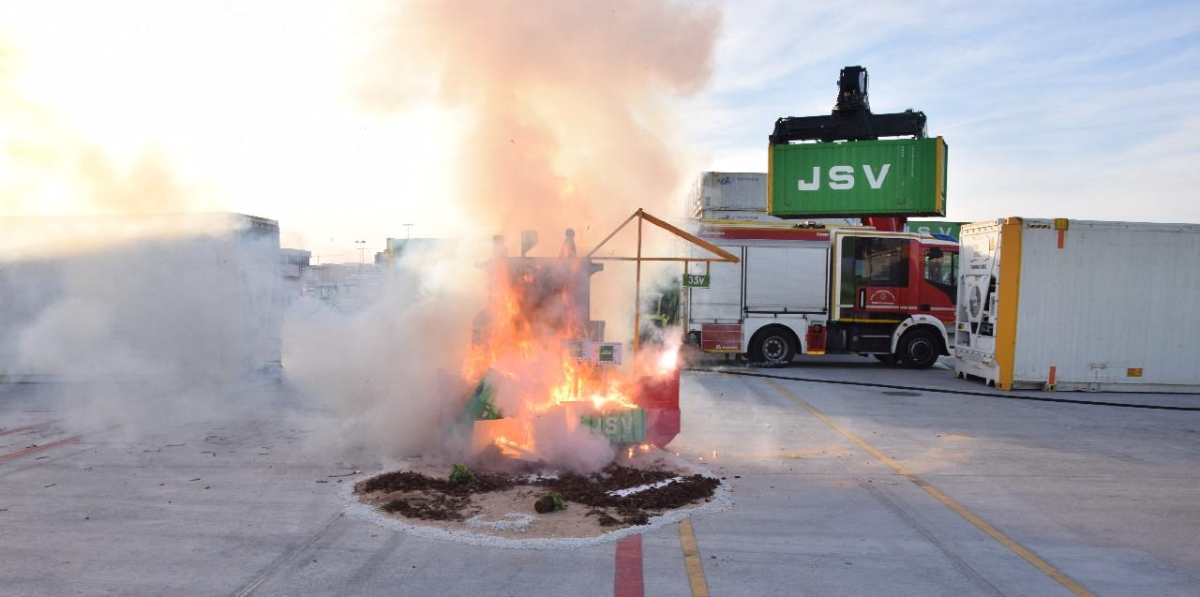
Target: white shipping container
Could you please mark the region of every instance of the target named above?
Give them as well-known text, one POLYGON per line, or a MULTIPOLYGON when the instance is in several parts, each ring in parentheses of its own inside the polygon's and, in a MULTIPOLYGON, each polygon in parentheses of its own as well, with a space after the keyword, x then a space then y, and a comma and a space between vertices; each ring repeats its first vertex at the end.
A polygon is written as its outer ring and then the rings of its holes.
POLYGON ((692 214, 694 219, 706 221, 743 221, 754 222, 777 223, 785 222, 787 221, 770 215, 764 210, 707 209, 702 209, 697 213, 692 214))
POLYGON ((767 211, 767 188, 768 174, 762 173, 703 172, 688 199, 687 212, 691 217, 699 218, 704 210, 758 212, 765 215, 767 211))
POLYGON ((703 172, 698 179, 687 199, 686 212, 690 218, 703 221, 733 221, 779 223, 797 223, 805 221, 833 226, 862 226, 861 218, 811 218, 806 220, 786 219, 770 215, 767 210, 767 173, 757 173, 703 172))
POLYGON ((1200 292, 1200 225, 1011 218, 963 226, 955 355, 958 376, 977 376, 1003 390, 1027 388, 1089 391, 1200 392, 1200 311, 1193 307, 1200 292))

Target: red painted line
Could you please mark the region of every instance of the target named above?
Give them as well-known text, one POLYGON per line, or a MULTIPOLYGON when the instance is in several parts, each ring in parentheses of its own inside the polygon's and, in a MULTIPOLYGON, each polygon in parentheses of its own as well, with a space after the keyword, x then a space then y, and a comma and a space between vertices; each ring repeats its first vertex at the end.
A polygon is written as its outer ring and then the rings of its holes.
POLYGON ((616 547, 616 560, 614 586, 614 597, 644 597, 643 557, 642 542, 642 535, 634 534, 619 540, 616 547))
POLYGON ((18 433, 24 431, 39 428, 59 421, 62 419, 55 419, 22 427, 0 431, 0 436, 3 436, 18 433))
POLYGON ((65 439, 43 444, 33 446, 20 450, 6 454, 0 455, 0 464, 10 460, 45 450, 62 445, 80 443, 80 436, 74 436, 65 439))

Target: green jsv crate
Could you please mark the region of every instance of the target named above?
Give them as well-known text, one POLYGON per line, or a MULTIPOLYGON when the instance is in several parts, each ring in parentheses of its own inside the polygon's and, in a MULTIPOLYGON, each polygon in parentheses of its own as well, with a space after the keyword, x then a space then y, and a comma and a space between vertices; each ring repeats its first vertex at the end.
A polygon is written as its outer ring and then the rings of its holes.
POLYGON ((769 146, 768 210, 771 215, 787 218, 883 216, 944 216, 946 211, 946 170, 948 150, 943 138, 937 138, 824 143, 785 144, 769 146))
POLYGON ((646 436, 646 414, 644 408, 609 411, 601 414, 581 417, 581 422, 596 432, 608 438, 611 443, 618 444, 644 443, 646 436))

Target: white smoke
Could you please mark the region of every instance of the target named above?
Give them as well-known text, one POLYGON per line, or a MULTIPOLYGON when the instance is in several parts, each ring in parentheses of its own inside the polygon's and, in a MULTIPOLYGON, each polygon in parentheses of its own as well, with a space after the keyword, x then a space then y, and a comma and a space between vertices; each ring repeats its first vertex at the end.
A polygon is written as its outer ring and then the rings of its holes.
MULTIPOLYGON (((431 254, 406 254, 388 275, 377 301, 349 313, 300 297, 285 311, 279 288, 278 236, 261 244, 194 217, 147 216, 225 206, 188 181, 203 171, 203 162, 190 162, 187 181, 155 144, 105 143, 110 130, 95 104, 59 96, 63 114, 20 95, 9 77, 10 53, 0 50, 0 165, 15 174, 0 181, 0 207, 5 215, 89 214, 89 218, 46 219, 39 229, 13 223, 0 254, 0 368, 7 377, 60 382, 78 420, 136 428, 163 419, 189 420, 238 406, 229 389, 281 358, 286 378, 325 412, 319 446, 367 447, 392 456, 443 448, 445 430, 470 390, 461 374, 475 316, 485 304, 484 246, 457 240, 431 254), (66 114, 89 116, 90 127, 77 128, 66 114)), ((452 185, 461 219, 438 227, 460 240, 533 228, 551 240, 573 226, 582 253, 639 206, 669 218, 687 175, 680 128, 673 118, 674 102, 700 89, 708 75, 719 15, 708 9, 671 1, 417 2, 384 3, 386 16, 351 38, 384 40, 361 51, 360 94, 381 121, 403 117, 419 96, 431 96, 466 123, 452 185)), ((167 120, 197 113, 191 93, 156 95, 162 105, 121 104, 121 118, 149 138, 191 132, 163 143, 177 152, 193 138, 224 139, 222 132, 146 124, 137 118, 148 110, 167 120)), ((251 60, 257 70, 243 79, 213 75, 201 50, 178 65, 163 60, 145 72, 187 80, 177 86, 222 101, 237 81, 263 86, 271 60, 251 60)), ((595 317, 609 321, 609 340, 631 339, 632 270, 612 264, 594 280, 595 317)), ((553 427, 542 421, 539 444, 554 458, 573 468, 591 468, 612 449, 578 426, 553 427)), ((259 130, 221 101, 204 101, 214 123, 238 123, 227 137, 238 140, 259 130)), ((310 180, 301 171, 238 188, 283 195, 310 180)), ((302 77, 288 76, 256 109, 312 91, 302 77)), ((95 57, 91 81, 99 85, 122 66, 108 55, 95 57)), ((404 199, 410 207, 444 213, 445 194, 404 199)), ((136 57, 146 40, 132 38, 124 48, 136 57)), ((158 37, 189 26, 182 20, 155 32, 158 37)), ((42 77, 45 93, 60 91, 55 77, 42 77)), ((241 58, 229 51, 219 64, 233 68, 241 58)), ((233 40, 258 39, 247 25, 233 40)), ((221 12, 200 11, 210 27, 221 12)), ((109 40, 113 31, 89 31, 98 40, 109 40)), ((348 182, 328 188, 350 193, 356 188, 348 182)), ((126 90, 96 90, 119 99, 126 90)), ((273 60, 291 51, 284 47, 268 54, 273 60)), ((363 156, 362 164, 379 164, 378 156, 363 156)))
POLYGON ((482 308, 483 272, 478 265, 483 250, 468 243, 444 243, 440 246, 407 252, 387 271, 385 283, 373 304, 360 311, 342 312, 314 299, 300 300, 288 311, 284 332, 284 365, 290 381, 331 408, 333 413, 319 439, 321 445, 376 449, 392 457, 441 451, 452 422, 471 391, 460 374, 474 315, 482 308))
MULTIPOLYGON (((221 387, 278 371, 279 359, 280 288, 278 234, 273 222, 226 214, 70 219, 70 230, 90 229, 85 246, 68 251, 49 249, 44 259, 0 259, 0 295, 7 315, 0 324, 0 373, 11 379, 59 384, 78 422, 93 425, 140 424, 157 417, 186 418, 221 406, 209 394, 222 395, 221 387), (141 240, 129 234, 130 226, 144 231, 141 240), (116 233, 105 241, 106 231, 116 233)), ((48 244, 62 238, 63 218, 2 218, 0 229, 29 236, 40 233, 48 244)))

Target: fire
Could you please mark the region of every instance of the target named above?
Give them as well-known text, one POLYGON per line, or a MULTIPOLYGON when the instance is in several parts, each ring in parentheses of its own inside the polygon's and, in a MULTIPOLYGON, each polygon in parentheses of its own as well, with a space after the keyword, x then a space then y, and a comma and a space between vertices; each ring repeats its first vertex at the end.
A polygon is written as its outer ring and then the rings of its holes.
MULTIPOLYGON (((557 259, 504 257, 499 248, 489 267, 489 299, 486 309, 474 321, 474 340, 461 374, 474 385, 485 379, 493 386, 495 403, 503 418, 529 422, 536 417, 553 417, 561 409, 568 428, 577 427, 580 417, 639 407, 633 400, 639 375, 674 370, 674 349, 660 359, 646 359, 646 366, 623 366, 599 363, 595 353, 604 328, 589 320, 588 278, 596 271, 588 260, 574 257, 573 247, 557 259)), ((530 432, 519 437, 490 435, 491 441, 505 451, 536 452, 536 441, 530 432)), ((620 346, 606 349, 619 355, 620 346)))
POLYGON ((493 439, 493 444, 500 448, 502 454, 514 457, 518 457, 522 455, 521 451, 517 449, 521 445, 503 436, 500 436, 493 439))

